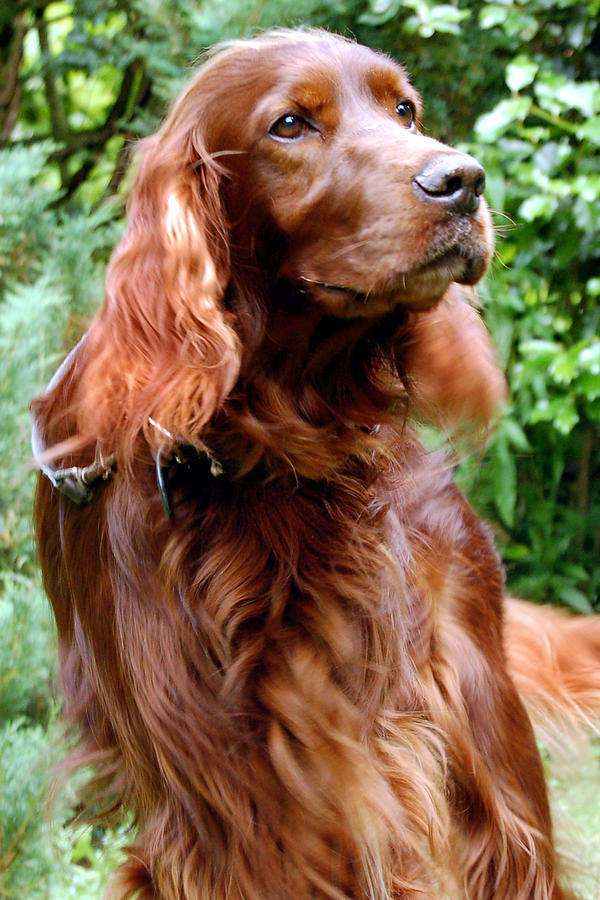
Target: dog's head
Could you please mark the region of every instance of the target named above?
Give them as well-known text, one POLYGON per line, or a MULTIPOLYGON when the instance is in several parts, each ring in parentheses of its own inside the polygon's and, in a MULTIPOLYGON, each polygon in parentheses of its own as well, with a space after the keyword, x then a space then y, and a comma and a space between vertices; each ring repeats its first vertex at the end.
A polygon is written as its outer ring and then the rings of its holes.
POLYGON ((129 446, 142 429, 151 445, 158 439, 147 423, 152 416, 181 442, 193 443, 233 391, 241 372, 264 367, 265 339, 273 347, 309 346, 309 332, 321 318, 329 320, 329 333, 347 326, 370 328, 393 313, 395 325, 425 316, 404 341, 412 372, 398 368, 416 398, 422 385, 423 407, 436 408, 439 387, 454 419, 472 415, 486 420, 502 392, 483 327, 448 289, 453 281, 473 285, 483 274, 491 253, 491 227, 483 192, 484 172, 474 159, 424 136, 419 129, 421 101, 402 68, 383 55, 323 31, 276 32, 222 46, 209 56, 176 101, 158 132, 141 143, 140 164, 130 198, 128 228, 108 271, 106 301, 87 340, 78 429, 111 445, 117 432, 129 446), (450 373, 459 369, 464 387, 452 389, 450 373), (494 383, 490 394, 472 387, 477 381, 494 383), (441 345, 440 379, 434 374, 441 345))
MULTIPOLYGON (((197 192, 208 194, 209 168, 220 188, 210 199, 212 219, 218 209, 221 229, 243 254, 249 248, 274 277, 284 278, 321 303, 329 313, 341 316, 378 316, 401 304, 411 309, 426 309, 440 299, 452 281, 473 285, 484 272, 491 252, 491 230, 483 190, 486 177, 476 160, 424 136, 419 129, 421 101, 402 68, 386 56, 325 32, 279 32, 225 47, 205 63, 178 102, 152 144, 146 167, 155 153, 162 158, 169 153, 181 176, 195 169, 197 192)), ((165 221, 169 214, 169 197, 163 199, 165 221)), ((232 246, 223 256, 237 252, 232 246)))

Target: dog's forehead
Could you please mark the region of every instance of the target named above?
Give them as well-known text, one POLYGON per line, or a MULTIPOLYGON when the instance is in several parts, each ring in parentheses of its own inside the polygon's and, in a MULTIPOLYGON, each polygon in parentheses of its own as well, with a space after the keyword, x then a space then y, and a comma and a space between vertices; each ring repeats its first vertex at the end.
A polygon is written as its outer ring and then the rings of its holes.
POLYGON ((420 99, 402 66, 383 54, 352 42, 326 38, 321 40, 271 47, 269 74, 254 108, 258 117, 288 105, 316 113, 329 107, 339 106, 348 96, 370 96, 381 102, 389 98, 412 100, 420 111, 420 99))
POLYGON ((403 67, 385 55, 359 44, 337 39, 324 39, 310 43, 297 45, 297 52, 290 53, 291 48, 281 48, 274 61, 274 87, 294 92, 314 92, 326 99, 352 84, 368 89, 377 95, 398 94, 413 89, 403 67))

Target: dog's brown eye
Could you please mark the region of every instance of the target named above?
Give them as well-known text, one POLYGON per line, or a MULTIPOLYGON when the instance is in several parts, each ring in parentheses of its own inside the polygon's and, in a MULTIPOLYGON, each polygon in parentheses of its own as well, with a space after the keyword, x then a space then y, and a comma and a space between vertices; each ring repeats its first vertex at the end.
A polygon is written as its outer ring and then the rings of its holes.
POLYGON ((282 139, 289 140, 294 140, 301 137, 309 131, 312 130, 310 125, 300 116, 293 114, 287 114, 276 121, 270 128, 270 134, 282 139))
POLYGON ((415 123, 415 110, 411 102, 403 101, 396 106, 396 112, 402 123, 407 128, 412 128, 415 123))

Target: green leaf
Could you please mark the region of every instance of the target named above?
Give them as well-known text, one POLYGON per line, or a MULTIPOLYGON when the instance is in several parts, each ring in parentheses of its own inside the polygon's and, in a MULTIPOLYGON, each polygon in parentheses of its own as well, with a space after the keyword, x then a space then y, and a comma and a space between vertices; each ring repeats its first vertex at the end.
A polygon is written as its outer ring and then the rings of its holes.
POLYGON ((600 340, 595 340, 581 349, 578 354, 578 363, 584 371, 586 371, 593 375, 600 375, 600 340))
POLYGON ((417 33, 424 38, 428 38, 437 33, 460 34, 459 23, 472 14, 468 11, 460 10, 449 4, 435 4, 428 0, 404 0, 403 7, 413 9, 415 14, 405 21, 405 27, 409 32, 417 33))
POLYGON ((577 348, 571 348, 571 351, 561 351, 552 361, 549 366, 548 371, 555 382, 562 385, 567 385, 571 383, 579 371, 577 348))
POLYGON ((379 26, 384 24, 394 18, 397 14, 401 6, 401 0, 369 0, 367 11, 361 14, 358 19, 359 23, 371 26, 379 26))
MULTIPOLYGON (((560 141, 555 141, 545 140, 539 148, 535 152, 533 158, 534 165, 538 167, 547 174, 551 174, 561 170, 564 163, 572 154, 572 148, 567 138, 560 141)), ((561 183, 568 193, 569 188, 568 184, 561 183)))
POLYGON ((595 374, 590 372, 584 372, 577 378, 577 387, 580 392, 588 402, 596 400, 600 397, 600 373, 595 374))
POLYGON ((558 206, 558 201, 556 197, 545 195, 537 195, 528 198, 520 206, 518 212, 520 218, 528 222, 541 218, 546 220, 550 219, 555 212, 558 206))
POLYGON ((516 561, 521 560, 530 560, 533 552, 529 546, 522 544, 512 544, 505 548, 503 555, 506 560, 512 560, 516 561))
POLYGON ((509 445, 522 452, 530 452, 532 448, 523 429, 516 419, 508 416, 502 423, 502 430, 506 436, 509 445))
POLYGON ((488 4, 482 8, 479 14, 479 24, 481 28, 488 29, 504 23, 506 20, 508 13, 507 7, 499 4, 488 4))
POLYGON ((529 416, 529 423, 534 424, 542 422, 550 422, 561 435, 569 435, 579 420, 579 415, 575 407, 574 397, 570 395, 565 395, 549 399, 544 397, 538 400, 534 406, 529 416))
POLYGON ((600 199, 600 175, 593 174, 591 175, 580 175, 575 178, 572 183, 573 191, 587 203, 597 203, 600 199))
POLYGON ((579 415, 575 407, 574 398, 569 397, 566 401, 556 405, 556 411, 553 420, 554 427, 563 435, 568 435, 579 422, 579 415))
POLYGON ((471 12, 467 10, 461 10, 449 4, 441 4, 433 7, 431 11, 431 20, 435 25, 436 31, 453 34, 460 35, 460 23, 471 16, 471 12))
POLYGON ((517 476, 515 459, 508 447, 508 441, 500 434, 494 446, 494 452, 491 458, 492 478, 494 487, 495 505, 501 519, 509 528, 514 525, 514 521, 517 493, 517 476))
POLYGON ((579 590, 571 585, 565 584, 557 587, 557 594, 562 601, 568 606, 574 610, 582 614, 592 614, 594 610, 588 598, 579 590))
POLYGON ((502 173, 492 170, 488 168, 486 174, 486 184, 485 195, 491 209, 499 211, 503 210, 505 205, 506 189, 506 180, 502 173))
POLYGON ((582 140, 587 140, 600 147, 600 117, 597 117, 590 119, 581 125, 578 129, 578 137, 582 140))
POLYGON ((583 116, 592 117, 598 113, 600 106, 600 84, 595 81, 588 81, 576 82, 548 69, 540 73, 534 84, 534 92, 542 108, 555 115, 566 110, 577 109, 583 116))
POLYGON ((518 56, 507 67, 505 75, 506 82, 511 91, 518 92, 532 83, 538 70, 539 65, 528 57, 524 56, 518 56))
POLYGON ((532 39, 537 33, 539 29, 538 21, 534 16, 524 12, 519 8, 512 6, 504 24, 505 32, 517 39, 521 42, 526 43, 532 39))
POLYGON ((73 847, 72 856, 73 861, 77 863, 93 860, 94 854, 92 846, 92 829, 89 827, 82 830, 82 831, 73 847))
POLYGON ((519 349, 521 354, 544 365, 549 365, 550 363, 562 349, 561 345, 555 341, 537 339, 522 341, 519 345, 519 349))
POLYGON ((570 81, 558 89, 557 98, 566 108, 579 110, 585 116, 590 117, 598 113, 600 102, 600 87, 597 82, 582 82, 578 83, 570 81))
POLYGON ((500 101, 493 110, 485 114, 478 119, 475 126, 476 134, 480 140, 494 141, 516 122, 522 122, 529 112, 531 105, 531 99, 527 97, 519 97, 500 101))
POLYGON ((595 297, 600 295, 600 277, 593 277, 586 282, 586 288, 589 294, 595 297))

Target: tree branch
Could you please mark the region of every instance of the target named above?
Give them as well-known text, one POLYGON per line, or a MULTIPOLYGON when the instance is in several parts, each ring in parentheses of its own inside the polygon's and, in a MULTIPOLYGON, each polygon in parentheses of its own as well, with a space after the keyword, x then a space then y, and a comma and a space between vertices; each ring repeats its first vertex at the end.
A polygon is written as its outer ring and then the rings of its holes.
MULTIPOLYGON (((51 56, 49 45, 47 25, 43 17, 43 10, 36 20, 36 29, 38 33, 42 60, 42 74, 48 106, 52 130, 54 139, 58 142, 64 141, 68 133, 68 126, 63 99, 51 71, 51 56)), ((58 160, 58 164, 61 180, 63 187, 68 182, 69 174, 65 160, 58 160)))
POLYGON ((78 131, 68 130, 61 139, 61 146, 51 155, 53 160, 59 162, 66 159, 75 152, 86 148, 95 149, 102 146, 120 130, 122 117, 128 117, 138 101, 147 91, 149 83, 146 73, 145 63, 140 59, 136 59, 126 68, 118 95, 103 124, 97 128, 78 131))
POLYGON ((79 169, 72 174, 68 176, 67 181, 63 185, 64 191, 58 200, 55 205, 62 205, 74 194, 77 189, 86 179, 97 162, 101 154, 100 149, 94 154, 89 156, 82 164, 79 169))
MULTIPOLYGON (((39 39, 41 58, 41 72, 50 122, 49 134, 28 136, 8 144, 8 146, 26 146, 50 139, 58 145, 49 158, 59 169, 63 191, 62 201, 72 195, 88 176, 109 140, 125 128, 136 107, 145 103, 150 95, 151 81, 144 58, 136 57, 124 69, 118 92, 102 123, 86 130, 74 130, 69 123, 63 84, 55 67, 49 41, 49 23, 45 16, 46 1, 39 0, 42 4, 36 11, 35 26, 39 39), (83 154, 73 172, 73 156, 83 154)), ((10 128, 3 128, 2 101, 6 96, 14 105, 14 117, 18 113, 19 101, 14 85, 19 86, 18 74, 26 28, 22 27, 16 52, 11 44, 10 71, 12 77, 0 81, 0 139, 5 133, 5 143, 15 118, 10 120, 10 128)), ((103 197, 114 193, 122 182, 128 167, 132 143, 136 136, 130 129, 119 151, 113 172, 103 197)))
POLYGON ((42 73, 48 105, 54 140, 61 141, 66 139, 69 130, 63 100, 53 76, 51 69, 51 55, 49 46, 47 25, 42 15, 36 20, 36 28, 38 33, 42 58, 42 73))
POLYGON ((26 32, 23 13, 15 18, 14 25, 9 27, 8 34, 8 51, 6 55, 6 62, 0 66, 0 82, 4 84, 0 90, 0 143, 4 143, 10 134, 15 123, 18 112, 20 97, 19 69, 22 60, 24 39, 26 32))
POLYGON ((128 117, 148 84, 145 60, 136 57, 127 67, 124 73, 119 93, 106 119, 105 127, 113 127, 123 116, 128 117))
POLYGON ((133 148, 135 136, 130 133, 125 133, 123 143, 119 150, 116 162, 110 179, 104 191, 101 199, 99 205, 104 201, 113 195, 118 192, 120 186, 128 170, 133 148))

